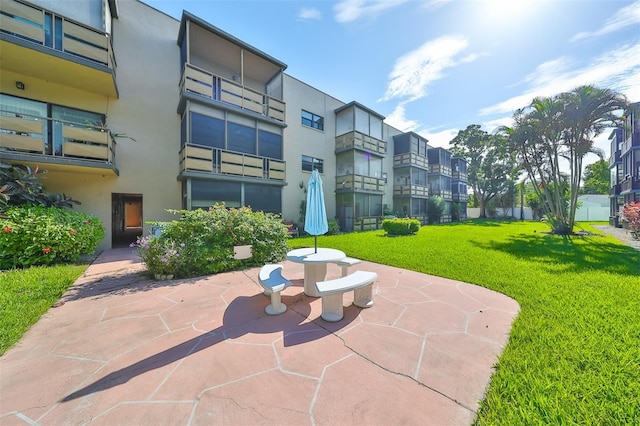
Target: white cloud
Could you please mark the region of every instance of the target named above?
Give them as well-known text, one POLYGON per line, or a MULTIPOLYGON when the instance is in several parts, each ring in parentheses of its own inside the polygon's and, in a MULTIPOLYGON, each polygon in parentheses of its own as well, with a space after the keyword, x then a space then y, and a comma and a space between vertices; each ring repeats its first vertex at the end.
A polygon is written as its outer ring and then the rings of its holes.
POLYGON ((322 19, 322 15, 320 11, 320 10, 313 8, 304 8, 299 11, 297 18, 298 20, 305 21, 316 20, 320 20, 322 19))
POLYGON ((423 7, 423 8, 428 9, 437 9, 447 4, 448 3, 450 3, 454 0, 428 0, 424 2, 423 7))
POLYGON ((592 32, 582 32, 575 35, 570 41, 575 41, 586 38, 599 36, 614 32, 631 25, 636 25, 640 24, 640 0, 639 0, 617 11, 612 17, 607 20, 602 28, 592 32))
MULTIPOLYGON (((433 82, 442 78, 444 69, 458 65, 455 56, 468 47, 468 41, 463 36, 444 36, 428 42, 417 49, 404 55, 396 60, 394 67, 389 76, 386 93, 381 100, 385 101, 395 98, 409 98, 407 102, 419 99, 427 95, 428 86, 433 82)), ((471 59, 467 56, 467 60, 471 59)))
POLYGON ((388 9, 396 7, 406 2, 408 0, 342 0, 334 5, 335 18, 337 22, 344 23, 354 21, 362 17, 368 17, 375 16, 388 9))
POLYGON ((440 147, 448 149, 450 148, 449 142, 456 137, 460 129, 450 129, 436 131, 430 129, 426 129, 416 132, 428 140, 429 146, 434 147, 440 147))
POLYGON ((495 133, 496 129, 502 126, 506 126, 510 127, 513 126, 513 120, 512 115, 507 115, 509 116, 504 116, 499 118, 487 121, 480 124, 483 130, 489 133, 495 133))
POLYGON ((612 89, 621 92, 632 101, 640 100, 640 41, 633 44, 628 44, 614 47, 581 68, 571 68, 575 65, 569 58, 560 58, 539 65, 524 81, 531 86, 524 93, 480 110, 480 115, 512 113, 517 109, 527 107, 533 98, 550 96, 571 90, 579 86, 588 84, 612 89))
POLYGON ((403 104, 398 104, 392 113, 385 117, 385 123, 403 132, 407 132, 415 130, 419 124, 417 121, 411 120, 406 119, 405 114, 406 110, 403 104))

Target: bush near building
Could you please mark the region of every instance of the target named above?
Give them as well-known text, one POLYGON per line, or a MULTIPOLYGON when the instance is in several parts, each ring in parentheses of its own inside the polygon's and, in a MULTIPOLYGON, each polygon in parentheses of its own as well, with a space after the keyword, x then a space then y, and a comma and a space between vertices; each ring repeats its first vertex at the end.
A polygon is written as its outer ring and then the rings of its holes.
POLYGON ((420 221, 416 219, 385 219, 382 223, 382 228, 387 234, 392 236, 405 235, 410 235, 414 234, 418 232, 420 228, 420 221))
POLYGON ((206 275, 238 269, 244 267, 278 262, 283 260, 288 249, 287 241, 289 237, 287 229, 279 215, 253 211, 248 207, 226 209, 225 204, 216 204, 208 210, 168 210, 180 216, 179 220, 168 222, 156 222, 152 224, 162 229, 158 234, 142 237, 132 246, 136 247, 150 274, 171 275, 182 278, 206 275), (240 260, 234 258, 234 245, 252 245, 252 255, 250 259, 240 260))
POLYGON ((634 239, 640 239, 640 202, 630 202, 632 203, 625 204, 622 209, 621 218, 623 225, 627 227, 631 233, 634 239))
POLYGON ((105 234, 104 227, 98 218, 84 213, 56 207, 47 207, 30 205, 8 206, 0 216, 0 269, 22 268, 39 265, 48 265, 75 262, 81 255, 93 253, 105 234))

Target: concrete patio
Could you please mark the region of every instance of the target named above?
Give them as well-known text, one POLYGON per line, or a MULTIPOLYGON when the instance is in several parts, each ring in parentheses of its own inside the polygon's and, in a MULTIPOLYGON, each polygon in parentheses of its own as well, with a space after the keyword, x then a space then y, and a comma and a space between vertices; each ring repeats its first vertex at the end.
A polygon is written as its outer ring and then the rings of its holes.
MULTIPOLYGON (((485 288, 364 261, 352 269, 372 270, 379 275, 374 287, 374 307, 364 310, 350 305, 351 294, 345 294, 345 319, 334 324, 320 320, 321 300, 303 295, 303 265, 285 261, 282 274, 294 282, 281 296, 288 309, 282 316, 267 316, 263 310, 270 302, 257 282, 258 268, 184 280, 155 281, 147 277, 131 248, 104 251, 55 307, 50 309, 13 348, 0 358, 0 425, 123 425, 296 424, 387 425, 394 424, 469 425, 473 421, 497 359, 507 341, 510 327, 520 307, 514 300, 485 288)), ((328 278, 340 277, 339 266, 329 265, 328 278)))

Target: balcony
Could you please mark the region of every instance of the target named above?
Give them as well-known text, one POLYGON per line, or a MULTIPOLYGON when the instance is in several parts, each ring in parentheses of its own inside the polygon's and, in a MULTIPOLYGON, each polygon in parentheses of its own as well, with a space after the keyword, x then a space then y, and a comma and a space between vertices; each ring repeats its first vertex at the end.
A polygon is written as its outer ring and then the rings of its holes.
POLYGON ((429 193, 433 196, 438 196, 442 198, 447 201, 452 201, 453 196, 452 195, 452 191, 450 190, 433 190, 429 193))
POLYGON ((394 156, 394 168, 397 167, 412 166, 419 167, 424 169, 428 169, 428 160, 425 156, 420 156, 414 153, 405 153, 403 154, 399 154, 394 156))
POLYGON ((456 193, 452 193, 452 201, 459 202, 468 202, 469 198, 469 195, 467 194, 456 193))
POLYGON ((111 40, 108 34, 26 2, 13 0, 1 0, 0 5, 0 50, 2 54, 2 69, 48 81, 111 97, 117 97, 118 93, 115 78, 115 60, 111 40), (56 31, 50 31, 55 22, 56 31))
POLYGON ((629 176, 624 180, 620 184, 621 189, 620 194, 623 194, 631 192, 640 191, 640 176, 629 176))
POLYGON ((609 166, 610 168, 614 165, 618 163, 621 163, 621 151, 619 150, 617 150, 610 156, 609 161, 609 166))
POLYGON ((623 143, 620 151, 622 156, 624 156, 627 152, 633 148, 640 148, 640 132, 633 132, 630 137, 627 138, 623 143))
POLYGON ((432 174, 437 174, 450 177, 452 176, 452 171, 451 167, 440 164, 430 164, 429 167, 429 173, 432 174))
POLYGON ((286 162, 270 158, 229 151, 196 144, 185 144, 180 152, 180 170, 181 176, 190 172, 203 173, 213 175, 224 175, 228 177, 243 178, 249 178, 284 182, 286 177, 286 162))
POLYGON ((192 93, 210 100, 223 102, 260 115, 282 122, 284 122, 286 113, 284 102, 280 100, 208 71, 190 64, 185 64, 180 84, 180 89, 181 93, 192 93))
POLYGON ((393 190, 394 188, 393 197, 411 197, 428 198, 429 194, 428 187, 426 186, 411 184, 405 185, 394 185, 393 190))
POLYGON ((385 179, 373 177, 351 174, 336 177, 336 191, 361 192, 375 192, 380 193, 384 192, 385 179))
POLYGON ((336 137, 335 151, 338 152, 356 148, 384 156, 386 153, 386 148, 387 144, 386 142, 361 133, 356 131, 353 131, 336 137))
POLYGON ((119 174, 115 161, 115 155, 116 143, 108 128, 100 127, 94 127, 83 124, 24 114, 17 114, 0 110, 0 149, 2 153, 2 158, 15 163, 25 163, 41 165, 50 170, 79 171, 83 173, 102 173, 106 170, 112 171, 115 176, 119 174))
POLYGON ((609 188, 609 196, 611 197, 615 196, 620 195, 621 191, 621 185, 619 184, 617 184, 609 188))
POLYGON ((453 171, 451 176, 452 178, 453 179, 467 182, 467 173, 465 172, 453 171))

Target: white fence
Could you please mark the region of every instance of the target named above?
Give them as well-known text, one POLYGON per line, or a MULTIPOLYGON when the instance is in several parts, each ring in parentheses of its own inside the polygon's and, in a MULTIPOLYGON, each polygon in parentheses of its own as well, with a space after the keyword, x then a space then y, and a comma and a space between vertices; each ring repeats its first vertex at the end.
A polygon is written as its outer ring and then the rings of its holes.
MULTIPOLYGON (((496 209, 496 217, 500 218, 507 217, 513 217, 517 219, 521 219, 521 210, 519 206, 515 208, 502 209, 500 208, 496 209)), ((480 208, 467 208, 467 215, 469 219, 478 218, 480 214, 480 208)), ((533 220, 532 208, 528 207, 524 207, 522 212, 524 220, 533 220)))
MULTIPOLYGON (((576 210, 576 221, 609 221, 609 207, 581 207, 576 210)), ((521 219, 521 212, 520 207, 505 209, 496 208, 496 217, 500 218, 505 217, 512 217, 516 219, 521 219)), ((468 208, 467 211, 468 218, 478 218, 480 213, 480 208, 468 208)), ((528 207, 524 207, 523 212, 525 220, 533 220, 532 208, 528 207)))

